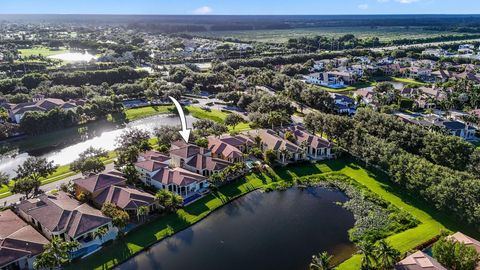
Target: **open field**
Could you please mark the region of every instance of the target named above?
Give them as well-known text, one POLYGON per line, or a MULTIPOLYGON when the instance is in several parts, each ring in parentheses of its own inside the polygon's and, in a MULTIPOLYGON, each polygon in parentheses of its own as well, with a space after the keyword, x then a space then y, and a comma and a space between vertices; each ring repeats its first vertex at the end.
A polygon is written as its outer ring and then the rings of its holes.
MULTIPOLYGON (((461 230, 478 238, 478 234, 464 228, 447 215, 440 214, 429 205, 407 194, 389 182, 386 175, 367 170, 351 160, 346 159, 326 161, 312 165, 300 165, 281 168, 265 173, 258 173, 247 176, 244 180, 235 182, 227 185, 184 208, 173 213, 152 221, 139 229, 132 232, 96 253, 67 267, 67 269, 108 269, 126 260, 132 256, 160 240, 186 228, 199 221, 216 209, 236 198, 256 189, 261 188, 274 182, 290 181, 296 177, 300 177, 312 175, 327 175, 331 173, 337 173, 347 175, 396 206, 410 213, 421 222, 419 226, 388 237, 387 241, 402 252, 410 250, 440 234, 441 230, 461 230)), ((352 258, 340 265, 337 269, 359 269, 360 256, 354 254, 352 258)))
MULTIPOLYGON (((224 121, 226 117, 229 113, 213 109, 209 111, 203 109, 199 107, 191 106, 187 106, 186 108, 190 114, 194 117, 201 119, 208 119, 218 123, 224 123, 224 121)), ((236 130, 234 131, 242 131, 249 130, 250 128, 249 124, 246 122, 242 122, 233 129, 232 125, 228 127, 230 131, 236 130)))
POLYGON ((68 50, 64 48, 61 48, 57 50, 54 50, 50 48, 44 47, 32 47, 34 48, 26 49, 20 49, 19 51, 23 57, 28 57, 33 55, 35 56, 40 55, 45 57, 58 54, 64 53, 68 52, 68 50))
POLYGON ((147 117, 152 116, 159 114, 166 113, 170 112, 174 107, 173 105, 169 105, 165 106, 151 106, 136 108, 132 108, 125 111, 126 115, 126 118, 130 121, 132 121, 147 117))
POLYGON ((305 28, 278 30, 261 30, 239 31, 222 31, 197 33, 195 34, 207 37, 224 38, 230 37, 244 41, 250 41, 274 43, 283 43, 287 41, 291 38, 310 37, 317 36, 338 37, 347 34, 353 34, 358 38, 377 37, 382 41, 387 41, 395 39, 408 38, 413 38, 434 37, 444 35, 459 35, 459 33, 449 32, 426 31, 419 27, 412 27, 408 28, 401 26, 403 27, 331 27, 309 28, 305 28))

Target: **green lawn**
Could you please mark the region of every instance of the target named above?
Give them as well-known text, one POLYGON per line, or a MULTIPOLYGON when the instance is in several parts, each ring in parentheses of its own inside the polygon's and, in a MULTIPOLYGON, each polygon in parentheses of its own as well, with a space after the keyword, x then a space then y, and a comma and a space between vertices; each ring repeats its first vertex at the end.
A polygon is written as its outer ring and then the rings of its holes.
POLYGON ((133 121, 138 119, 156 115, 159 114, 171 112, 169 111, 175 108, 172 104, 167 106, 151 106, 136 108, 128 109, 125 111, 127 119, 130 121, 133 121))
MULTIPOLYGON (((230 113, 218 110, 213 109, 209 111, 203 109, 199 107, 193 106, 187 106, 186 108, 187 110, 193 117, 201 119, 208 119, 218 123, 222 123, 223 124, 226 117, 230 113)), ((232 126, 228 126, 229 130, 231 131, 235 130, 236 131, 243 131, 251 129, 248 122, 243 122, 236 126, 234 130, 232 126)))
POLYGON ((61 48, 57 50, 54 50, 50 48, 44 47, 32 47, 34 48, 25 49, 21 49, 19 50, 20 54, 24 57, 28 57, 33 55, 35 56, 39 55, 47 57, 52 55, 64 53, 68 52, 68 50, 64 48, 61 48))
POLYGON ((391 77, 391 80, 397 82, 401 82, 407 84, 413 84, 421 86, 427 85, 426 83, 418 81, 411 79, 395 77, 391 77))
MULTIPOLYGON (((96 253, 67 267, 67 269, 107 269, 119 264, 139 252, 162 239, 186 228, 205 217, 211 212, 232 200, 249 192, 277 181, 289 181, 293 178, 335 172, 347 175, 357 181, 396 206, 412 214, 421 222, 419 226, 392 236, 387 239, 393 246, 403 252, 410 250, 436 236, 443 230, 461 230, 478 238, 478 234, 462 226, 449 216, 437 213, 431 206, 406 194, 389 183, 385 175, 366 170, 350 160, 332 160, 310 165, 300 165, 277 169, 266 173, 248 175, 245 180, 240 181, 230 184, 177 212, 155 220, 137 230, 132 232, 96 253)), ((356 255, 340 265, 337 269, 359 269, 360 256, 356 255)))

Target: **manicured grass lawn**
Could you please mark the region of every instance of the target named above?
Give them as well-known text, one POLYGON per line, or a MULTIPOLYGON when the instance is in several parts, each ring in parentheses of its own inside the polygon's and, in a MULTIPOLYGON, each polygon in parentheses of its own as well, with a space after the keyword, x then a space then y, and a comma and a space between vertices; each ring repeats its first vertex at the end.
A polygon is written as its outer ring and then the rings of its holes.
MULTIPOLYGON (((225 119, 229 113, 218 110, 213 109, 209 111, 203 109, 199 107, 193 106, 187 106, 186 108, 191 115, 196 118, 203 119, 208 119, 218 123, 222 123, 223 124, 225 119)), ((251 129, 248 123, 246 122, 242 122, 233 129, 232 125, 228 127, 230 131, 236 130, 234 131, 243 131, 251 129)))
POLYGON ((168 105, 166 106, 151 106, 136 108, 129 109, 125 111, 127 119, 131 121, 159 114, 171 112, 169 111, 175 108, 174 107, 173 105, 168 105))
MULTIPOLYGON (((175 213, 159 218, 118 240, 111 245, 94 254, 67 267, 67 269, 105 269, 113 267, 160 240, 190 226, 205 217, 214 210, 232 200, 251 191, 262 187, 276 181, 289 181, 294 178, 318 174, 333 173, 331 172, 344 174, 354 179, 397 207, 409 212, 422 223, 418 226, 387 238, 391 245, 402 252, 408 251, 438 235, 443 230, 461 230, 478 238, 478 234, 462 226, 450 217, 446 215, 437 213, 431 206, 405 193, 391 184, 386 175, 366 170, 350 160, 331 160, 311 165, 307 164, 281 168, 263 173, 248 175, 245 180, 230 184, 175 213)), ((340 265, 337 269, 359 269, 361 256, 355 255, 340 265)))
POLYGON ((19 52, 20 52, 22 56, 26 57, 34 55, 39 55, 47 57, 48 56, 68 52, 68 50, 64 48, 61 48, 57 50, 54 50, 50 48, 44 47, 32 47, 34 48, 26 49, 20 49, 19 52))
POLYGON ((397 82, 401 82, 407 84, 413 84, 421 86, 427 85, 427 84, 422 82, 411 79, 395 77, 392 77, 391 80, 397 82))

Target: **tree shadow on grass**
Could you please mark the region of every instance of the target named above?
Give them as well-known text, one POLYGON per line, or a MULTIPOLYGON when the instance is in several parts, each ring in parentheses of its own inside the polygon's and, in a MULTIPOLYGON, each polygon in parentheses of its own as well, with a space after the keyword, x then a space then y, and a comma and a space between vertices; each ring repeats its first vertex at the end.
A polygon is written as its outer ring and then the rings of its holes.
MULTIPOLYGON (((368 167, 366 170, 369 176, 377 181, 383 189, 401 199, 405 203, 410 205, 428 214, 435 220, 439 222, 449 230, 454 231, 461 231, 475 238, 480 237, 480 232, 473 227, 458 220, 453 213, 449 213, 438 210, 430 203, 420 198, 418 194, 411 193, 403 187, 393 182, 386 173, 376 168, 368 167)), ((358 164, 357 167, 362 168, 358 164)))

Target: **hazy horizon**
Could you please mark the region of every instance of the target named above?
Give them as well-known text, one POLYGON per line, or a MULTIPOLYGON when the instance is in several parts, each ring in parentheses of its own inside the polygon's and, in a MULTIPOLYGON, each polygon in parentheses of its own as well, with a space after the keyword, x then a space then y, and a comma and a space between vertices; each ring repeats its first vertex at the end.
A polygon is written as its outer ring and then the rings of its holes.
POLYGON ((280 5, 276 0, 265 0, 261 1, 251 0, 244 0, 240 2, 216 0, 199 0, 168 1, 142 0, 135 1, 121 0, 104 0, 100 1, 90 0, 76 1, 66 0, 61 2, 53 0, 24 0, 21 4, 13 0, 3 0, 0 14, 31 15, 64 15, 74 14, 105 15, 390 15, 401 14, 442 15, 446 14, 459 15, 473 15, 480 14, 480 4, 475 0, 377 0, 354 0, 332 1, 291 0, 282 1, 280 5))

